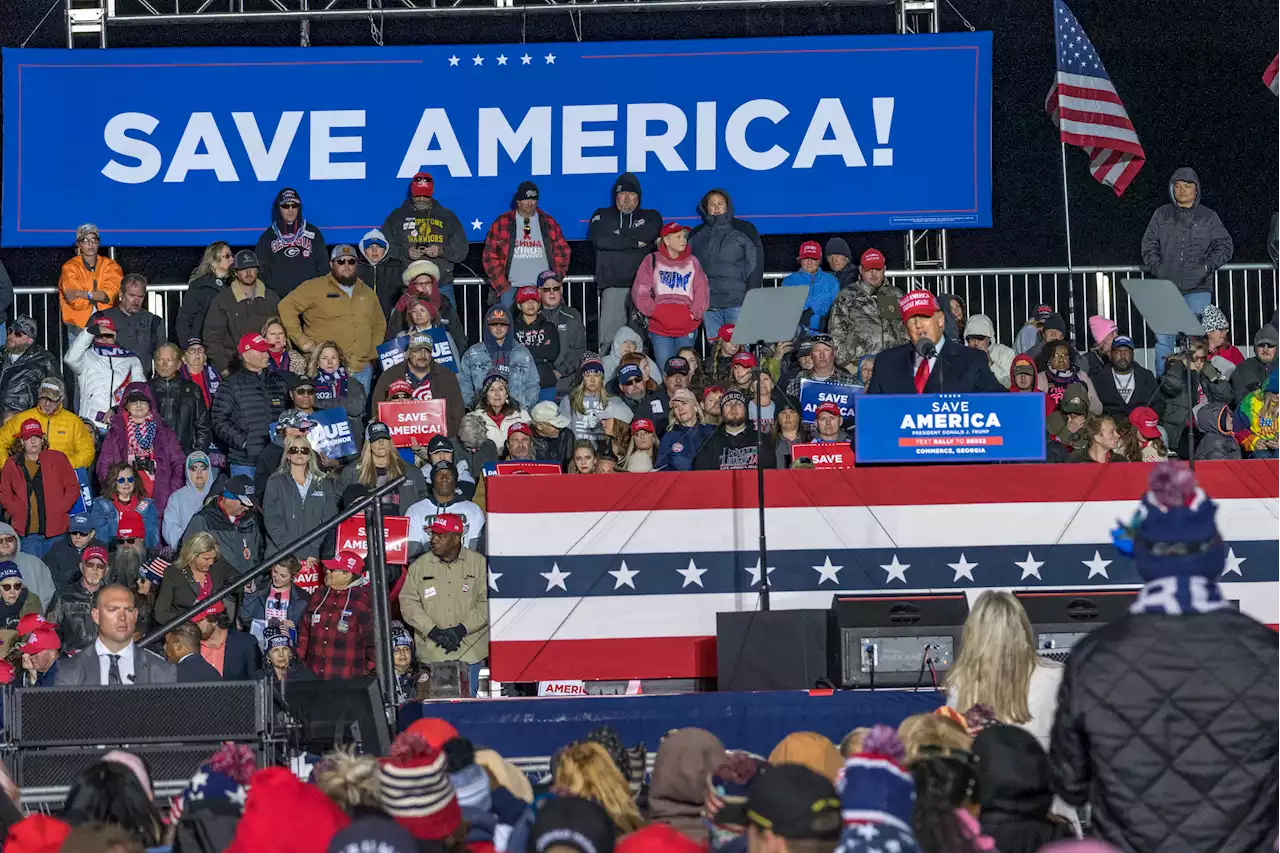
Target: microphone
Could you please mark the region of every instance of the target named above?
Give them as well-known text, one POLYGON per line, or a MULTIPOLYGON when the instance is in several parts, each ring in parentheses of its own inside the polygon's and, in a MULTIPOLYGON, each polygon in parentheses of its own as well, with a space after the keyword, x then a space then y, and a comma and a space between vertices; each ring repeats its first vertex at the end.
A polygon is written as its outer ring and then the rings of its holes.
POLYGON ((936 346, 932 340, 927 337, 922 337, 913 344, 915 350, 920 357, 926 359, 932 358, 936 356, 937 352, 936 346))

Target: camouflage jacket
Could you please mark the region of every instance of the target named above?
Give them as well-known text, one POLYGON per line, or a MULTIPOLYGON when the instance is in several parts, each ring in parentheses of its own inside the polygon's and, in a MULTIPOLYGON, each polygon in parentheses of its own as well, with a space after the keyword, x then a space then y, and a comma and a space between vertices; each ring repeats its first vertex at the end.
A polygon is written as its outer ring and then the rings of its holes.
POLYGON ((904 294, 897 287, 886 282, 874 290, 865 282, 858 280, 838 293, 830 313, 829 330, 836 344, 836 364, 845 367, 855 364, 862 356, 876 354, 908 340, 899 312, 899 301, 904 294))

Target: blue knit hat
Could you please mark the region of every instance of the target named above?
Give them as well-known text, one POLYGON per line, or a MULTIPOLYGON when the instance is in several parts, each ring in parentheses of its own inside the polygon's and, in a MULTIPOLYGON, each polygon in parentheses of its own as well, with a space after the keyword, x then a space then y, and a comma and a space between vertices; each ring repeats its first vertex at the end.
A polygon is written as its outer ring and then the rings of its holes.
POLYGON ((912 830, 912 817, 915 799, 915 785, 911 774, 899 763, 905 754, 905 749, 893 729, 887 726, 877 725, 864 737, 862 751, 848 759, 837 781, 836 787, 841 799, 841 808, 845 826, 837 850, 841 853, 860 853, 876 849, 896 849, 901 853, 918 853, 919 848, 912 830), (897 841, 896 847, 887 844, 889 840, 897 841))
POLYGON ((22 577, 21 573, 16 563, 9 561, 0 562, 0 581, 16 578, 21 581, 22 577))
POLYGON ((1146 582, 1157 578, 1199 576, 1212 581, 1219 579, 1225 565, 1227 547, 1216 525, 1217 505, 1197 486, 1194 474, 1187 466, 1171 462, 1154 467, 1149 480, 1149 488, 1128 530, 1131 534, 1133 559, 1140 575, 1146 582))

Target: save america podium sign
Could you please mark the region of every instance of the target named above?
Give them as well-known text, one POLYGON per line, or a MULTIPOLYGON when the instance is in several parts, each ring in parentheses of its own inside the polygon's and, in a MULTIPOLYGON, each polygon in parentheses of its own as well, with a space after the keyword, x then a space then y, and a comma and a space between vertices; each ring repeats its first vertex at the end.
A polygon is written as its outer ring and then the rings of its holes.
POLYGON ((915 462, 933 463, 991 461, 1044 461, 1046 452, 1045 401, 1042 393, 1007 394, 859 395, 856 401, 856 457, 859 464, 915 462))

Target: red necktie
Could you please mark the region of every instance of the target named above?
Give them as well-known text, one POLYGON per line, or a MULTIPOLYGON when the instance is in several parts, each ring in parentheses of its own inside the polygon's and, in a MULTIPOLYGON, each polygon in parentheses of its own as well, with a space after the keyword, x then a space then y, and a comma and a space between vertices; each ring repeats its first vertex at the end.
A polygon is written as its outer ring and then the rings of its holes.
POLYGON ((922 358, 920 363, 916 371, 914 379, 915 388, 917 393, 923 393, 928 380, 930 371, 928 359, 922 358))

